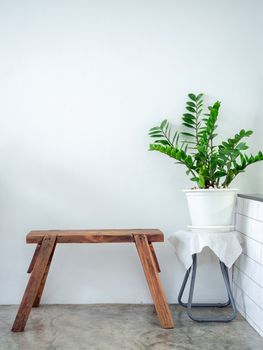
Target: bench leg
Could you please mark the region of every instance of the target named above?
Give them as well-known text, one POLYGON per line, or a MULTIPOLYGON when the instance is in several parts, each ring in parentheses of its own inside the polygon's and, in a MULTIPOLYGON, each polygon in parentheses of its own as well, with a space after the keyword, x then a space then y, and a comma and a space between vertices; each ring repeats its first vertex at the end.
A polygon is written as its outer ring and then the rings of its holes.
POLYGON ((29 267, 27 271, 27 273, 31 273, 33 270, 37 257, 38 256, 41 245, 42 242, 41 242, 37 244, 36 248, 31 261, 29 267))
POLYGON ((156 268, 159 274, 161 272, 158 260, 153 246, 151 242, 149 242, 149 246, 153 257, 153 259, 155 263, 156 268))
POLYGON ((45 285, 49 270, 52 260, 56 246, 56 241, 55 243, 47 265, 42 279, 35 299, 33 305, 33 307, 39 307, 41 298, 42 296, 45 285))
MULTIPOLYGON (((56 245, 56 242, 53 249, 53 250, 50 256, 49 261, 47 266, 43 277, 38 291, 37 295, 33 304, 33 307, 39 307, 41 298, 42 296, 46 281, 49 270, 54 253, 56 245)), ((31 273, 32 272, 38 255, 40 250, 41 244, 43 242, 39 243, 38 243, 33 256, 31 262, 27 271, 27 273, 31 273)))
POLYGON ((47 267, 56 242, 56 237, 46 235, 43 240, 40 248, 35 260, 33 269, 28 282, 26 289, 14 322, 12 329, 13 332, 20 332, 24 330, 27 321, 32 307, 35 300, 38 292, 47 267))
POLYGON ((139 235, 134 235, 134 239, 136 246, 146 278, 148 283, 149 289, 153 299, 158 317, 162 328, 174 328, 174 324, 171 312, 167 303, 165 296, 158 274, 158 263, 156 255, 154 259, 152 250, 148 241, 147 236, 142 234, 137 234, 139 235))

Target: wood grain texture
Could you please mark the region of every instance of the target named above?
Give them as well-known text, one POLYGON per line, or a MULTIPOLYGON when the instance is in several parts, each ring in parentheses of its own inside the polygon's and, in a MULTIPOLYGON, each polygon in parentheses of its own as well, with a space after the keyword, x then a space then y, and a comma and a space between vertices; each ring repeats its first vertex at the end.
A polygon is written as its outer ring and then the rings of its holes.
POLYGON ((157 257, 153 246, 151 242, 149 242, 149 246, 154 260, 157 271, 160 273, 161 271, 157 257))
POLYGON ((25 326, 38 291, 49 261, 51 255, 56 241, 56 236, 45 236, 42 243, 34 265, 33 270, 30 276, 24 295, 17 313, 17 315, 14 323, 12 329, 13 332, 20 332, 24 330, 25 326))
POLYGON ((160 230, 156 229, 106 229, 104 230, 63 230, 41 231, 32 231, 27 235, 26 239, 27 243, 38 243, 42 240, 45 235, 53 236, 53 235, 57 237, 57 243, 128 243, 134 241, 133 236, 136 234, 143 234, 147 235, 149 241, 154 242, 163 242, 164 238, 163 234, 160 230))
POLYGON ((56 246, 56 241, 55 243, 51 254, 47 265, 45 270, 44 275, 42 279, 36 296, 33 305, 33 307, 39 307, 41 298, 42 296, 46 281, 50 267, 55 250, 56 246))
POLYGON ((162 328, 174 328, 174 324, 171 312, 167 303, 165 295, 159 278, 158 273, 151 249, 146 235, 140 234, 138 235, 134 235, 135 244, 141 261, 152 298, 155 305, 156 311, 162 328))
POLYGON ((27 271, 27 273, 31 273, 32 272, 37 258, 41 245, 42 241, 41 242, 37 244, 36 248, 31 261, 29 267, 27 271))
POLYGON ((161 285, 158 274, 160 270, 159 264, 153 247, 151 242, 163 242, 164 238, 163 233, 157 229, 130 229, 122 230, 63 230, 41 231, 31 231, 27 236, 27 243, 38 243, 28 270, 31 274, 22 300, 13 326, 12 331, 17 332, 23 331, 29 316, 32 307, 38 307, 40 302, 54 253, 55 249, 57 243, 117 243, 122 242, 135 243, 145 274, 160 322, 162 328, 174 328, 173 321, 170 310, 165 298, 164 292, 161 285))

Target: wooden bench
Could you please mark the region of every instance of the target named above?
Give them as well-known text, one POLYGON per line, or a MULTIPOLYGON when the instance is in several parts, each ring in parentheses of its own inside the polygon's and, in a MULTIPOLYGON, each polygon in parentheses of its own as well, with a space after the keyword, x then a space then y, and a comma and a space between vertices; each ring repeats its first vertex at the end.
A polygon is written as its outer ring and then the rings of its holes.
POLYGON ((153 247, 152 242, 163 242, 164 238, 163 233, 157 229, 127 229, 125 230, 61 230, 39 231, 31 231, 26 237, 27 243, 33 243, 37 244, 34 254, 27 272, 31 274, 15 320, 12 329, 15 332, 20 332, 24 330, 32 307, 38 307, 40 303, 41 298, 56 245, 59 243, 135 243, 137 250, 148 284, 160 323, 161 327, 166 328, 174 328, 173 319, 158 275, 160 269, 156 255, 153 247))

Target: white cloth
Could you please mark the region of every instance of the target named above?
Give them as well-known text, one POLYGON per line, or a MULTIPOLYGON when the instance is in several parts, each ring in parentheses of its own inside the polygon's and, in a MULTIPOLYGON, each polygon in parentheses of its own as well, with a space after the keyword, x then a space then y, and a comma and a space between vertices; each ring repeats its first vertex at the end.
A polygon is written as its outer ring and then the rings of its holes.
POLYGON ((226 266, 230 268, 242 252, 241 244, 242 240, 240 235, 237 231, 217 233, 212 233, 196 232, 186 231, 180 230, 171 235, 168 240, 174 246, 176 254, 181 261, 187 269, 192 265, 192 255, 196 253, 200 253, 204 247, 209 247, 226 266))

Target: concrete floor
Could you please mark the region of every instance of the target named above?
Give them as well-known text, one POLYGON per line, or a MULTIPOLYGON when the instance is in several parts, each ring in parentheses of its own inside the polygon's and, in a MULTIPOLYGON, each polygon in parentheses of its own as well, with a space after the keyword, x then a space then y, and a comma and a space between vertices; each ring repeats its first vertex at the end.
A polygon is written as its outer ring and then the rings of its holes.
POLYGON ((87 349, 96 350, 142 350, 146 349, 159 350, 173 349, 180 350, 259 350, 263 350, 263 340, 243 318, 239 315, 237 319, 230 323, 197 323, 190 320, 181 306, 172 306, 176 325, 175 330, 165 330, 160 328, 153 306, 149 305, 104 305, 45 305, 32 311, 24 333, 11 333, 10 329, 17 310, 17 306, 0 306, 0 350, 83 350, 87 349))

